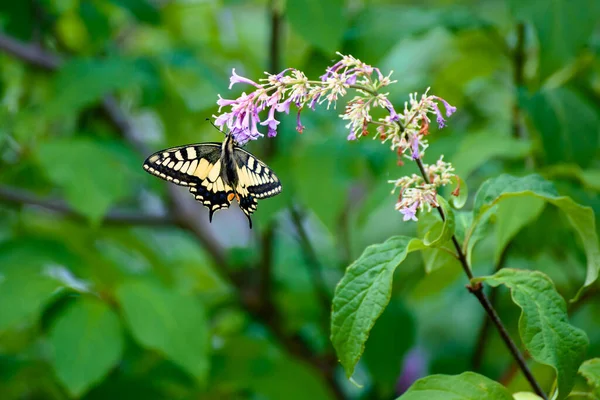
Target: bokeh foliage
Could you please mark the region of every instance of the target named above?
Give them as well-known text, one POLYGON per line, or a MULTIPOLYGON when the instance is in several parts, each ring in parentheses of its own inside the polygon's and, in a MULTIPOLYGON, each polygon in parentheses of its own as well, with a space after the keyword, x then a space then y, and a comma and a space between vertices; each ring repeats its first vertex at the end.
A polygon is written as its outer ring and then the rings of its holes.
MULTIPOLYGON (((304 134, 297 135, 292 114, 280 124, 279 137, 250 144, 248 149, 264 159, 282 179, 283 194, 259 203, 252 232, 237 208, 217 213, 211 226, 202 206, 180 200, 190 196, 145 173, 140 166, 148 152, 169 146, 222 139, 205 120, 216 112, 217 92, 227 99, 239 95, 243 89, 227 90, 230 70, 258 80, 270 68, 296 67, 317 78, 340 50, 386 71, 395 70, 390 100, 401 105, 411 91, 423 92, 427 87, 459 108, 449 127, 432 133, 426 163, 444 154, 472 190, 465 209, 473 209, 473 195, 482 182, 506 172, 519 176, 537 173, 554 182, 559 192, 600 213, 600 3, 593 0, 515 1, 342 1, 27 0, 0 2, 0 313, 0 399, 280 399, 392 399, 415 378, 432 373, 458 374, 474 369, 516 391, 529 390, 495 331, 489 330, 484 351, 476 346, 484 312, 464 289, 465 280, 455 259, 437 248, 411 254, 393 274, 392 301, 375 326, 354 376, 364 387, 360 389, 347 382, 329 344, 330 297, 346 266, 368 246, 396 235, 414 235, 417 224, 403 223, 387 180, 415 171, 414 165, 397 166, 395 155, 375 141, 346 142, 347 132, 334 109, 303 113, 304 134)), ((574 298, 586 277, 585 245, 560 210, 532 199, 507 199, 498 205, 496 216, 483 225, 470 255, 476 275, 491 275, 498 266, 542 271, 551 278, 564 299, 574 298)), ((587 332, 590 342, 586 359, 600 356, 600 297, 597 283, 567 310, 572 323, 587 332)), ((520 309, 513 305, 508 290, 497 290, 495 304, 516 338, 520 309)), ((548 390, 554 378, 553 369, 530 360, 535 375, 548 390)), ((581 370, 588 381, 599 380, 592 361, 581 370)), ((480 384, 507 394, 488 379, 480 384)), ((436 222, 422 217, 418 230, 436 222)), ((587 391, 583 377, 576 387, 587 391)))

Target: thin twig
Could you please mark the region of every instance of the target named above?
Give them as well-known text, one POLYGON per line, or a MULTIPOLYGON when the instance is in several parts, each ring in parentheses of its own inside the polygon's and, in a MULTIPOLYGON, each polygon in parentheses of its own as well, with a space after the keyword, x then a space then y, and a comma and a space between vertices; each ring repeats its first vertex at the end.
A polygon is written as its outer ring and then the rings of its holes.
POLYGON ((292 220, 297 230, 301 247, 306 257, 315 289, 316 294, 320 302, 322 309, 329 310, 331 306, 331 295, 325 279, 323 275, 323 270, 315 249, 311 242, 303 222, 303 218, 299 211, 295 207, 291 207, 290 210, 292 220))
MULTIPOLYGON (((483 359, 490 335, 490 330, 492 326, 492 321, 486 314, 480 328, 472 360, 472 367, 473 371, 477 372, 480 370, 483 359)), ((511 245, 510 241, 504 248, 494 268, 494 274, 504 267, 509 249, 511 245)), ((490 289, 489 300, 491 304, 495 309, 499 289, 498 287, 493 287, 490 289)))
MULTIPOLYGON (((84 221, 86 217, 72 208, 64 200, 56 199, 42 198, 28 191, 3 185, 0 185, 0 202, 16 205, 26 205, 35 206, 58 213, 62 216, 73 219, 84 221)), ((119 209, 114 209, 107 212, 103 219, 103 223, 110 225, 137 225, 160 226, 171 226, 175 225, 175 220, 169 215, 154 215, 135 212, 119 209)))
MULTIPOLYGON (((272 220, 268 225, 260 238, 261 250, 261 261, 258 267, 259 275, 259 294, 261 305, 264 309, 264 314, 275 320, 279 319, 278 311, 273 300, 273 252, 276 221, 272 220)), ((276 9, 275 0, 272 0, 269 5, 268 10, 271 22, 270 27, 271 27, 269 47, 269 72, 274 73, 279 69, 280 49, 280 41, 281 17, 276 9)), ((263 158, 266 162, 274 156, 276 149, 275 144, 273 140, 267 140, 265 146, 263 154, 263 158)))
POLYGON ((518 93, 524 85, 524 75, 525 53, 525 27, 524 23, 517 23, 517 38, 515 48, 513 52, 513 81, 516 91, 513 107, 512 125, 513 137, 518 138, 523 138, 524 134, 521 122, 519 102, 518 97, 518 93))
MULTIPOLYGON (((489 300, 483 291, 483 284, 470 284, 466 287, 479 301, 496 327, 502 338, 519 367, 535 392, 539 396, 546 400, 547 396, 531 372, 524 357, 520 352, 489 300)), ((465 273, 471 282, 474 277, 465 255, 454 234, 451 240, 455 248, 458 258, 465 273)), ((417 157, 416 162, 425 182, 429 184, 429 179, 425 171, 421 160, 417 157)), ((436 207, 443 221, 447 220, 445 214, 441 207, 436 207)))

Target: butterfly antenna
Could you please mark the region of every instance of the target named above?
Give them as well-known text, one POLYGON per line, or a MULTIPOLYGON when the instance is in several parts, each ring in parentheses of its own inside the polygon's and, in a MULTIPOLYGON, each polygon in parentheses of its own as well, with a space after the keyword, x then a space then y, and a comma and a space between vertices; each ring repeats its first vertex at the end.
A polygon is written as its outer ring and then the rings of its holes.
POLYGON ((220 129, 220 128, 216 126, 214 122, 209 118, 206 118, 206 122, 207 121, 216 129, 220 132, 224 134, 225 135, 227 134, 220 129))

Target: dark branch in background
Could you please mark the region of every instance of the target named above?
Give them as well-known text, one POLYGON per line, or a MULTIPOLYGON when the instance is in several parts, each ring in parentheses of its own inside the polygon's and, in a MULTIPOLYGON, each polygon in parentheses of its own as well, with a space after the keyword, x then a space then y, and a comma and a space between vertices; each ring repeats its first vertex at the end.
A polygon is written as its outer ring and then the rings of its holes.
MULTIPOLYGON (((492 326, 492 320, 486 315, 480 328, 472 360, 472 369, 476 372, 480 371, 485 352, 490 336, 490 330, 492 326)), ((494 274, 504 267, 509 249, 512 245, 509 243, 503 250, 494 269, 494 274)), ((489 300, 491 305, 495 308, 499 289, 498 287, 492 287, 490 290, 489 300)))
MULTIPOLYGON (((344 398, 340 388, 335 380, 334 373, 336 359, 330 355, 315 355, 311 348, 300 337, 287 335, 279 321, 268 318, 264 318, 264 314, 257 311, 250 301, 243 296, 247 282, 240 281, 231 271, 228 264, 225 250, 205 228, 207 223, 199 218, 198 206, 191 196, 172 185, 168 185, 169 199, 172 205, 172 218, 176 225, 193 233, 199 242, 212 258, 221 273, 225 274, 237 288, 241 296, 242 306, 252 315, 268 326, 277 340, 283 344, 289 353, 318 369, 322 372, 330 388, 338 399, 344 398)), ((48 52, 36 45, 28 45, 6 35, 0 33, 0 50, 12 55, 34 66, 50 71, 58 69, 62 63, 62 59, 56 55, 48 52)), ((144 156, 151 153, 140 139, 142 135, 138 133, 113 96, 107 95, 102 102, 102 107, 108 119, 130 144, 144 156)), ((67 215, 68 208, 62 209, 67 215)))
POLYGON ((524 87, 524 75, 525 53, 525 27, 524 23, 518 23, 516 36, 517 35, 515 48, 513 52, 513 82, 516 90, 513 108, 513 117, 512 115, 513 122, 512 127, 513 133, 513 137, 518 138, 523 138, 524 134, 521 119, 519 103, 519 99, 518 98, 520 90, 524 87))
MULTIPOLYGON (((53 211, 65 217, 81 221, 85 221, 86 217, 70 207, 63 200, 42 198, 30 192, 21 189, 0 185, 0 202, 16 205, 25 205, 36 206, 48 210, 53 211)), ((103 223, 110 225, 130 225, 169 226, 175 225, 175 220, 169 215, 154 215, 138 213, 124 210, 115 209, 107 212, 103 219, 103 223)))
MULTIPOLYGON (((279 314, 273 298, 273 258, 276 223, 273 219, 268 225, 263 233, 260 241, 261 247, 261 260, 258 267, 259 275, 259 299, 263 314, 279 324, 279 314)), ((270 34, 269 51, 269 72, 274 73, 279 69, 281 24, 281 17, 276 7, 276 0, 271 0, 267 9, 271 23, 270 26, 271 30, 270 34)), ((264 149, 263 158, 267 162, 272 158, 276 151, 275 142, 272 140, 266 140, 264 149)))
POLYGON ((53 54, 46 52, 37 45, 30 45, 24 44, 0 32, 0 49, 28 63, 41 68, 49 70, 53 70, 59 67, 62 62, 60 58, 53 54))
MULTIPOLYGON (((280 314, 273 297, 274 292, 273 281, 273 258, 276 223, 274 219, 266 228, 261 238, 261 262, 258 267, 259 275, 259 293, 260 308, 258 318, 269 322, 275 336, 286 345, 287 349, 298 357, 306 359, 313 352, 308 345, 303 342, 302 338, 296 337, 290 340, 282 329, 283 325, 280 314)), ((330 308, 330 301, 326 285, 320 274, 321 268, 317 256, 302 222, 302 217, 291 203, 289 210, 294 224, 300 237, 301 247, 309 262, 314 279, 315 287, 325 314, 330 308)), ((282 17, 278 0, 270 0, 268 8, 270 23, 269 60, 268 68, 270 73, 276 74, 280 71, 282 26, 282 17)), ((343 399, 344 395, 335 377, 335 370, 338 362, 332 350, 323 356, 313 356, 312 364, 319 368, 333 393, 337 399, 343 399)), ((276 152, 276 142, 272 140, 265 140, 263 156, 265 161, 272 159, 276 152)))
MULTIPOLYGON (((499 332, 501 337, 512 354, 516 362, 533 389, 537 395, 547 400, 547 396, 531 372, 527 364, 525 359, 510 336, 508 332, 485 293, 483 293, 483 284, 473 284, 469 283, 466 288, 476 297, 487 313, 489 317, 499 332)), ((452 242, 457 253, 457 256, 465 273, 470 281, 474 278, 465 255, 455 235, 452 235, 452 242)), ((416 162, 425 182, 429 184, 429 179, 424 169, 421 159, 417 158, 416 162)), ((442 220, 446 220, 445 214, 441 207, 436 207, 442 220)))
POLYGON ((331 296, 324 277, 321 263, 320 263, 316 252, 304 227, 303 218, 300 212, 297 208, 293 207, 290 210, 292 220, 297 229, 297 234, 298 234, 301 247, 308 263, 309 268, 313 284, 322 309, 327 312, 331 306, 331 296))

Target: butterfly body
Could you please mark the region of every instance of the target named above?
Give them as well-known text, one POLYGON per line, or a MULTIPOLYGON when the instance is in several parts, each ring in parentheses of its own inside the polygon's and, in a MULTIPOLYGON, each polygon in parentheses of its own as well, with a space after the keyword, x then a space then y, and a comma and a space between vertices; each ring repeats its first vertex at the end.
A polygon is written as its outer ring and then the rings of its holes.
POLYGON ((231 135, 227 135, 223 143, 214 142, 193 144, 170 148, 156 152, 147 158, 143 165, 144 169, 154 175, 171 182, 183 186, 187 186, 196 199, 209 209, 209 220, 212 221, 212 217, 215 211, 228 207, 235 198, 248 219, 252 228, 251 214, 256 210, 257 200, 274 196, 281 192, 281 185, 279 179, 268 166, 248 152, 236 145, 231 135))

